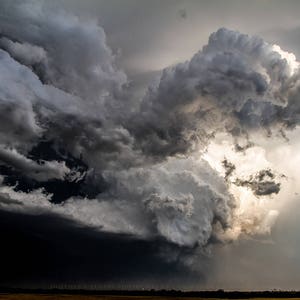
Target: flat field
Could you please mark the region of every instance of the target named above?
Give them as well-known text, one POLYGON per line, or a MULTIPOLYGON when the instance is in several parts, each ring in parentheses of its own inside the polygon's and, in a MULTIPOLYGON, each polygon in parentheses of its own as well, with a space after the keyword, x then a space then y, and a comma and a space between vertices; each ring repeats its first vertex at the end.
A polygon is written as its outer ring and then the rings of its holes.
MULTIPOLYGON (((82 295, 50 294, 52 295, 46 294, 0 294, 0 300, 64 300, 95 300, 152 300, 229 300, 225 298, 211 298, 189 297, 185 297, 151 296, 116 296, 108 295, 110 296, 100 295, 82 295)), ((300 298, 250 298, 247 300, 300 300, 300 298)), ((238 298, 233 300, 239 300, 238 298)))
MULTIPOLYGON (((74 300, 131 300, 207 300, 205 299, 212 300, 224 300, 226 299, 217 298, 215 299, 187 297, 178 297, 156 296, 120 296, 108 295, 110 296, 102 295, 78 295, 56 294, 50 294, 52 295, 46 294, 0 294, 0 300, 74 300)), ((285 300, 293 300, 287 298, 285 300)), ((300 300, 300 299, 294 299, 296 300, 300 300)), ((267 300, 272 300, 271 298, 267 300)), ((234 299, 237 300, 239 299, 234 299)))

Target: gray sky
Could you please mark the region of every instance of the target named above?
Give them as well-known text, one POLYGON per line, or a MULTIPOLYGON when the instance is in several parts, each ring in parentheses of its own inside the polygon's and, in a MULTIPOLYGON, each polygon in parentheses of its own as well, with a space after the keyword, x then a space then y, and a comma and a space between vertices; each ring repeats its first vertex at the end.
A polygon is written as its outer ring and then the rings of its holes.
POLYGON ((211 33, 222 27, 250 34, 258 34, 269 42, 280 44, 284 49, 300 55, 300 47, 297 41, 299 36, 298 31, 300 24, 299 17, 300 3, 296 0, 281 1, 277 0, 228 0, 224 1, 216 0, 207 1, 203 0, 155 0, 151 1, 143 0, 114 0, 108 1, 88 0, 84 1, 76 0, 62 0, 61 2, 69 9, 73 10, 77 15, 97 18, 107 34, 108 42, 115 51, 121 50, 121 62, 125 69, 131 72, 146 72, 150 70, 159 70, 168 66, 188 59, 206 44, 208 38, 211 33), (185 11, 184 18, 179 12, 185 11))

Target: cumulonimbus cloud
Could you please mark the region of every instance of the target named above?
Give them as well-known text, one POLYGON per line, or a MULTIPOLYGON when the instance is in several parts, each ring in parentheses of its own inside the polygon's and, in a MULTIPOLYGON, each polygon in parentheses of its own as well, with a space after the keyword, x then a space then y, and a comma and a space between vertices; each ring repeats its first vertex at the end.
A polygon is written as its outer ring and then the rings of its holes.
MULTIPOLYGON (((254 234, 268 231, 275 211, 262 210, 254 215, 237 213, 238 200, 230 191, 228 181, 209 166, 200 156, 217 132, 225 132, 233 137, 248 136, 253 130, 269 133, 293 128, 299 123, 299 76, 298 63, 294 56, 258 38, 222 28, 211 35, 207 45, 190 60, 164 70, 157 86, 151 86, 142 100, 131 107, 126 87, 127 81, 125 73, 116 67, 114 56, 107 44, 104 31, 96 21, 85 21, 66 13, 48 2, 30 1, 1 1, 1 10, 6 14, 0 21, 0 135, 3 148, 0 152, 0 162, 36 181, 69 180, 67 175, 75 171, 65 163, 70 155, 83 162, 88 169, 75 175, 86 183, 80 194, 74 193, 57 204, 51 203, 51 195, 46 196, 47 188, 26 192, 19 186, 2 185, 0 205, 8 209, 48 209, 105 231, 130 234, 146 239, 162 238, 179 246, 192 247, 199 246, 204 247, 214 239, 226 241, 231 235, 237 225, 240 233, 254 234), (57 156, 48 158, 45 151, 31 151, 41 143, 47 141, 57 156), (94 190, 93 197, 84 194, 84 190, 94 190), (44 164, 37 163, 41 158, 44 164)), ((12 173, 7 171, 4 176, 9 177, 12 173)), ((250 187, 260 184, 251 182, 250 187)), ((268 194, 263 192, 255 196, 268 194)))

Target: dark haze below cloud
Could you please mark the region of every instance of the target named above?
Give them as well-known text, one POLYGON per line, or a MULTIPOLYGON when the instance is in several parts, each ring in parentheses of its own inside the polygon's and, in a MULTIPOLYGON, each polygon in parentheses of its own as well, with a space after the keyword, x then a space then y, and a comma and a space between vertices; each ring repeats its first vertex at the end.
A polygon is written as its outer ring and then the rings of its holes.
MULTIPOLYGON (((183 281, 188 285, 200 280, 202 275, 191 270, 180 263, 168 262, 162 256, 161 249, 169 248, 167 243, 159 240, 153 241, 140 240, 130 236, 105 233, 100 233, 54 214, 42 214, 34 216, 20 213, 7 212, 0 210, 0 229, 1 243, 0 254, 2 258, 0 280, 0 286, 44 287, 49 288, 54 286, 67 287, 110 288, 108 287, 131 288, 135 286, 162 287, 183 281)), ((176 254, 185 251, 182 249, 174 249, 176 254)), ((169 245, 170 249, 175 246, 169 245)))

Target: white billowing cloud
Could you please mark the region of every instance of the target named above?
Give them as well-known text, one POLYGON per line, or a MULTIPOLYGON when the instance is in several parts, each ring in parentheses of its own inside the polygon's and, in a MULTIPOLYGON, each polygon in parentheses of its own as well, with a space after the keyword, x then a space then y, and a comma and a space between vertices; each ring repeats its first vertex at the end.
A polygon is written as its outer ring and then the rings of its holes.
POLYGON ((209 165, 200 160, 190 159, 177 161, 171 160, 156 167, 152 167, 146 170, 138 168, 127 172, 122 172, 117 175, 116 185, 112 187, 106 198, 114 198, 118 201, 126 201, 134 207, 136 205, 140 206, 140 213, 146 214, 145 220, 150 218, 155 233, 178 245, 189 246, 198 245, 202 246, 206 245, 213 232, 213 223, 218 223, 222 227, 230 226, 231 211, 234 206, 233 200, 227 191, 225 182, 214 172, 210 169, 209 165))
MULTIPOLYGON (((145 238, 162 237, 169 241, 182 246, 206 245, 209 239, 213 234, 213 225, 217 224, 224 229, 230 225, 231 214, 234 207, 234 202, 231 196, 227 191, 225 182, 212 170, 206 162, 197 160, 186 160, 181 162, 173 161, 146 170, 139 168, 127 172, 123 171, 117 174, 106 174, 108 180, 114 181, 113 187, 106 193, 99 195, 97 199, 91 200, 76 198, 70 199, 60 205, 49 204, 51 211, 59 213, 104 231, 132 234, 145 238)), ((46 205, 44 200, 38 200, 41 194, 37 191, 33 193, 21 193, 15 192, 10 188, 2 186, 2 194, 8 194, 8 199, 12 199, 12 208, 15 200, 21 204, 14 207, 19 210, 21 205, 43 209, 46 205)))
POLYGON ((52 205, 50 201, 51 195, 46 195, 42 189, 35 190, 29 193, 23 192, 18 192, 14 191, 13 187, 6 186, 1 185, 0 190, 0 204, 1 208, 10 211, 30 213, 35 214, 39 214, 43 212, 50 212, 52 205))
POLYGON ((280 46, 276 45, 273 45, 273 50, 281 55, 282 59, 285 59, 289 68, 289 74, 290 76, 295 74, 298 71, 299 67, 299 62, 297 62, 296 57, 293 53, 285 52, 287 51, 282 50, 280 46))
POLYGON ((171 155, 175 153, 190 152, 199 143, 205 146, 215 132, 227 131, 235 136, 244 135, 253 130, 262 129, 266 131, 278 130, 278 127, 291 127, 299 122, 297 100, 299 81, 299 65, 292 54, 282 51, 279 47, 267 43, 260 38, 250 36, 222 28, 210 36, 208 44, 189 61, 165 69, 157 87, 151 88, 141 104, 141 110, 136 118, 141 123, 138 127, 134 122, 136 134, 145 152, 157 155, 171 155))

